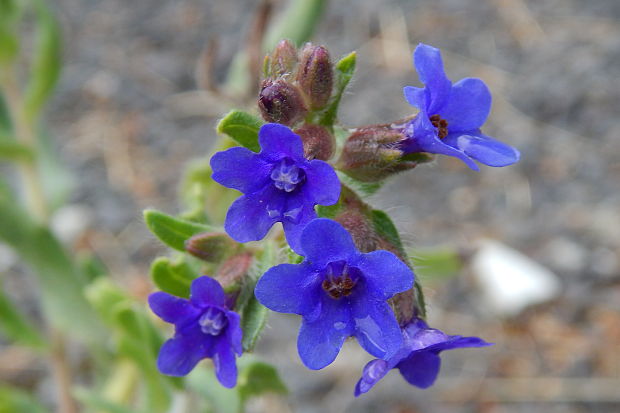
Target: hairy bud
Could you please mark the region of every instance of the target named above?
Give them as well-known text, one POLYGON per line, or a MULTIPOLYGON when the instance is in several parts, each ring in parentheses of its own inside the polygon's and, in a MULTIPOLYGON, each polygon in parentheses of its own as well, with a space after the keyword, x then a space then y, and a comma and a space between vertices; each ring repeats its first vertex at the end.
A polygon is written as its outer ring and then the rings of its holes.
POLYGON ((308 100, 311 109, 315 110, 323 108, 328 102, 332 92, 333 80, 333 70, 329 54, 326 48, 322 46, 314 46, 309 43, 301 50, 300 64, 297 73, 297 81, 308 100))
POLYGON ((253 262, 253 255, 250 253, 240 253, 242 254, 235 255, 229 258, 221 264, 216 273, 216 278, 218 281, 227 292, 239 290, 253 262))
POLYGON ((297 63, 297 50, 289 40, 284 39, 277 44, 269 58, 269 69, 268 76, 275 78, 292 72, 297 63))
POLYGON ((193 256, 205 261, 213 263, 218 263, 237 250, 240 245, 224 233, 200 233, 189 238, 185 243, 185 250, 193 256))
POLYGON ((306 124, 301 127, 294 130, 294 132, 300 136, 302 140, 304 149, 305 157, 309 159, 313 159, 326 160, 330 159, 334 152, 335 148, 335 140, 331 133, 324 127, 319 125, 306 124))
POLYGON ((293 125, 304 117, 307 111, 300 93, 296 87, 282 78, 273 81, 268 78, 262 82, 258 100, 258 104, 263 118, 269 122, 280 123, 289 126, 293 125))

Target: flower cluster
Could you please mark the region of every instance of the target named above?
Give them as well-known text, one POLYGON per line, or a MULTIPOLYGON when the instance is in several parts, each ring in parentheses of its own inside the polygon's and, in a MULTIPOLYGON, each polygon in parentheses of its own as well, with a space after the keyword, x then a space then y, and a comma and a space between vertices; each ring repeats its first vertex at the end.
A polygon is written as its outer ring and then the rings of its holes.
MULTIPOLYGON (((444 350, 491 345, 480 338, 448 335, 425 324, 415 285, 417 281, 393 225, 385 213, 373 210, 339 179, 336 168, 358 181, 375 182, 431 159, 431 153, 457 157, 473 170, 479 169, 475 161, 491 166, 506 166, 519 161, 519 151, 480 132, 490 112, 491 94, 481 79, 467 78, 454 84, 446 77, 439 50, 421 43, 414 52, 415 65, 424 88, 404 87, 405 98, 420 112, 404 121, 362 127, 347 131, 337 146, 333 138, 336 126, 327 122, 340 99, 335 93, 334 70, 325 47, 306 45, 299 54, 289 42, 283 41, 266 61, 266 77, 261 84, 258 103, 262 116, 269 121, 258 130, 259 152, 236 146, 211 157, 212 180, 243 193, 228 209, 223 228, 238 243, 262 240, 276 223, 281 223, 288 246, 299 256, 269 269, 255 282, 254 296, 262 305, 276 312, 299 314, 302 318, 297 344, 300 360, 310 369, 323 369, 335 360, 345 340, 353 336, 363 349, 376 358, 365 366, 354 395, 364 394, 392 369, 397 367, 408 383, 425 389, 435 382, 441 365, 439 355, 444 350), (315 206, 328 206, 339 213, 318 214, 315 206), (336 153, 341 157, 335 162, 330 159, 336 153)), ((217 377, 224 386, 231 387, 236 383, 235 355, 242 355, 240 317, 235 311, 236 295, 227 296, 218 282, 204 275, 193 282, 189 300, 158 291, 148 298, 152 310, 165 321, 175 325, 175 335, 162 346, 158 362, 161 373, 185 376, 203 358, 212 358, 217 377)), ((188 253, 211 263, 217 263, 224 247, 233 244, 224 234, 197 235, 185 243, 188 253), (219 249, 210 252, 209 245, 217 245, 219 249)), ((243 277, 253 251, 245 250, 242 261, 247 264, 234 278, 243 277)))

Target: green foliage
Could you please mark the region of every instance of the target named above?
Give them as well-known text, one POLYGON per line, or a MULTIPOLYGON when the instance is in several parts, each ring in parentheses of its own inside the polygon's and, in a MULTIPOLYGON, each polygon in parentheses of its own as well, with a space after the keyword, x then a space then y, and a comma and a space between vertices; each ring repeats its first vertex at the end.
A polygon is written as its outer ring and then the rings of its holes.
POLYGON ((322 116, 320 123, 327 126, 332 126, 336 120, 339 106, 342 96, 354 73, 356 64, 356 52, 352 52, 341 59, 335 66, 336 71, 335 72, 336 77, 335 88, 335 92, 330 102, 322 116))
POLYGON ((147 226, 153 234, 157 236, 163 243, 172 248, 184 252, 185 250, 185 242, 191 237, 199 233, 214 231, 214 228, 207 225, 202 224, 177 218, 171 216, 155 210, 148 209, 143 212, 145 221, 147 226))
POLYGON ((389 216, 384 211, 378 210, 371 210, 371 218, 373 226, 378 235, 397 249, 402 257, 406 256, 398 231, 389 216))
POLYGON ((248 113, 237 110, 232 110, 217 124, 217 133, 225 134, 234 140, 239 144, 255 152, 259 152, 260 148, 258 140, 258 131, 264 122, 260 119, 248 113))
POLYGON ((243 357, 239 363, 238 391, 243 404, 250 398, 254 396, 259 396, 268 393, 287 394, 288 390, 280 378, 276 370, 272 365, 246 357, 243 357))
POLYGON ((35 223, 5 191, 0 194, 0 239, 15 250, 38 277, 41 290, 44 313, 52 322, 56 326, 71 334, 78 335, 89 341, 94 340, 101 336, 100 324, 95 314, 86 301, 83 294, 84 280, 60 243, 47 228, 35 223))
POLYGON ((11 140, 3 138, 0 131, 0 160, 17 161, 25 161, 30 162, 34 160, 35 156, 33 151, 27 146, 11 140))
POLYGON ((462 269, 463 263, 458 253, 454 248, 446 247, 440 247, 436 248, 418 249, 411 250, 410 255, 412 261, 416 269, 416 274, 420 277, 430 282, 439 281, 458 275, 462 269))
POLYGON ((356 179, 339 171, 337 172, 338 176, 343 185, 346 185, 352 189, 357 193, 363 196, 367 197, 376 194, 383 185, 384 181, 372 182, 363 182, 356 179))
POLYGON ((165 257, 159 257, 151 264, 150 274, 155 285, 161 290, 176 296, 189 298, 191 281, 194 277, 191 271, 184 262, 172 263, 170 259, 165 257))
POLYGON ((1 90, 0 91, 0 132, 4 138, 1 139, 8 139, 12 130, 12 124, 10 115, 9 110, 1 90))
POLYGON ((309 40, 314 32, 327 5, 327 0, 291 0, 277 23, 272 25, 264 40, 263 45, 263 50, 271 50, 280 39, 289 39, 298 47, 309 40))
POLYGON ((23 412, 32 413, 47 413, 48 411, 29 394, 16 388, 7 386, 0 386, 0 413, 19 413, 23 412))
POLYGON ((36 327, 32 326, 30 323, 19 311, 4 292, 0 284, 0 321, 0 330, 8 338, 18 343, 39 349, 45 347, 46 343, 36 327))

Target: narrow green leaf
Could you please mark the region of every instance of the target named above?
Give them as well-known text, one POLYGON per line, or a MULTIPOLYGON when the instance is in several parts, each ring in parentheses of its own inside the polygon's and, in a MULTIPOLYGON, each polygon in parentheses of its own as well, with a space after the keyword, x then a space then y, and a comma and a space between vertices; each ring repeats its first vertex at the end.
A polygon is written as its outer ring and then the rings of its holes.
POLYGON ((309 41, 320 21, 327 4, 327 0, 292 0, 275 24, 271 25, 270 29, 265 37, 263 44, 263 50, 272 50, 280 39, 290 39, 296 46, 300 46, 305 42, 309 41))
POLYGON ((17 388, 2 385, 4 386, 0 387, 0 413, 45 413, 49 411, 35 400, 33 396, 24 391, 17 388))
POLYGON ((11 31, 11 27, 8 27, 8 25, 2 25, 4 23, 0 17, 0 67, 5 66, 9 66, 12 62, 17 56, 19 51, 19 42, 16 34, 11 31))
POLYGON ((32 221, 28 215, 21 209, 20 205, 4 193, 0 193, 0 239, 15 250, 38 277, 42 299, 44 313, 52 322, 56 326, 70 334, 79 336, 87 340, 97 340, 102 334, 101 325, 95 313, 86 300, 83 293, 84 280, 60 243, 49 230, 32 221))
POLYGON ((258 132, 260 128, 264 123, 262 120, 246 112, 236 110, 232 110, 219 122, 216 129, 218 133, 226 134, 241 145, 255 152, 260 152, 260 146, 258 140, 258 132))
POLYGON ((199 395, 209 403, 213 409, 206 411, 211 411, 219 413, 243 413, 242 406, 238 390, 235 388, 231 389, 223 387, 217 380, 212 369, 203 368, 200 365, 190 373, 187 378, 187 383, 189 388, 199 395))
POLYGON ((443 247, 438 248, 418 249, 412 250, 410 256, 415 266, 417 275, 426 280, 433 281, 437 281, 455 276, 459 274, 462 268, 462 260, 455 248, 443 247))
POLYGON ((173 295, 188 298, 190 291, 191 279, 187 279, 179 269, 177 266, 177 272, 172 265, 169 258, 165 257, 159 257, 152 263, 150 272, 154 283, 161 290, 173 295))
POLYGON ((237 385, 241 400, 245 403, 249 398, 262 395, 268 393, 287 394, 287 388, 279 376, 275 367, 267 363, 250 359, 241 358, 239 362, 240 368, 238 381, 237 385))
POLYGON ((338 170, 338 175, 342 183, 346 185, 352 189, 357 193, 365 197, 373 195, 384 185, 384 181, 372 182, 363 182, 356 179, 339 171, 338 170))
POLYGON ((30 75, 30 81, 27 86, 25 93, 24 104, 24 110, 27 117, 31 120, 35 119, 48 98, 50 97, 59 77, 61 68, 61 30, 54 16, 43 0, 36 0, 35 5, 37 16, 37 40, 30 75))
POLYGON ((54 209, 63 206, 71 194, 73 189, 75 176, 66 168, 66 163, 59 159, 58 154, 50 136, 44 129, 38 130, 36 150, 36 159, 37 165, 48 203, 54 209))
POLYGON ((157 236, 163 243, 170 247, 179 251, 185 251, 184 244, 191 237, 199 233, 214 231, 214 228, 203 224, 199 224, 195 222, 179 219, 155 210, 148 209, 144 211, 144 216, 147 226, 153 234, 157 236))
POLYGON ((398 231, 389 216, 384 212, 380 210, 371 210, 371 217, 375 231, 382 237, 388 241, 391 245, 397 248, 403 257, 407 257, 406 256, 398 231))
POLYGON ((17 161, 25 161, 30 162, 34 160, 34 153, 28 146, 21 144, 17 142, 6 139, 2 139, 2 133, 0 133, 0 160, 17 161))
POLYGON ((3 133, 3 135, 10 135, 12 128, 11 116, 3 94, 0 89, 0 133, 3 133))
POLYGON ((336 120, 339 106, 342 96, 354 73, 356 64, 356 52, 352 52, 340 60, 335 66, 336 83, 335 92, 331 99, 331 101, 324 113, 320 121, 321 124, 332 127, 336 120))
POLYGON ((4 292, 1 285, 0 287, 0 330, 4 335, 18 343, 36 348, 45 348, 46 342, 36 327, 33 326, 20 312, 14 305, 9 298, 4 292))

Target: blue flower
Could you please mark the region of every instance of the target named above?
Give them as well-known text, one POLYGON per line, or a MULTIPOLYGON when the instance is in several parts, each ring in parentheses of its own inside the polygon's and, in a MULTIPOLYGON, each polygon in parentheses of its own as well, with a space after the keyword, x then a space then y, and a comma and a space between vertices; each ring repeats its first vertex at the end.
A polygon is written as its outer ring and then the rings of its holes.
POLYGON ((163 320, 176 326, 174 337, 163 344, 157 362, 158 368, 162 374, 174 376, 183 376, 189 373, 199 361, 205 358, 212 358, 216 375, 222 385, 230 388, 235 386, 237 379, 237 371, 235 355, 242 355, 240 319, 238 314, 227 309, 225 304, 226 298, 223 290, 218 282, 206 275, 194 280, 191 285, 191 295, 189 300, 173 296, 164 292, 156 292, 150 295, 148 301, 153 312, 163 320))
POLYGON ((456 335, 447 335, 439 330, 431 328, 421 319, 415 319, 402 329, 403 344, 400 350, 390 358, 385 360, 374 360, 368 363, 364 368, 362 376, 356 386, 355 393, 356 397, 368 391, 393 368, 398 368, 403 377, 412 385, 424 389, 430 387, 435 381, 439 373, 441 361, 439 355, 441 351, 460 348, 475 347, 482 347, 492 345, 477 337, 464 337, 456 335))
POLYGON ((475 78, 465 78, 454 84, 445 76, 440 50, 424 44, 419 44, 414 53, 414 64, 424 88, 405 86, 404 91, 405 98, 411 105, 419 109, 419 114, 404 126, 403 131, 408 138, 402 145, 404 153, 425 152, 458 157, 473 170, 480 170, 474 160, 490 166, 497 167, 511 165, 519 160, 520 154, 516 149, 481 133, 480 128, 487 119, 491 105, 491 94, 482 80, 475 78))
POLYGON ((298 352, 305 365, 312 369, 320 369, 330 364, 337 356, 346 338, 355 336, 363 348, 375 357, 389 358, 401 347, 402 337, 398 324, 387 300, 396 294, 412 288, 414 273, 392 253, 381 250, 363 254, 357 250, 349 233, 338 223, 329 219, 319 218, 308 224, 301 234, 300 244, 306 259, 300 264, 282 264, 270 269, 259 279, 255 291, 256 298, 264 305, 277 312, 301 314, 303 319, 298 338, 298 352))
POLYGON ((238 242, 261 240, 275 222, 282 222, 287 240, 292 249, 299 253, 299 237, 305 225, 316 217, 314 205, 332 205, 337 202, 340 192, 340 183, 334 169, 325 162, 318 160, 309 160, 305 159, 301 138, 285 126, 278 124, 265 124, 259 132, 260 153, 255 153, 245 148, 237 147, 215 154, 211 160, 214 180, 224 186, 239 190, 245 194, 232 204, 226 216, 225 227, 228 234, 238 242))

